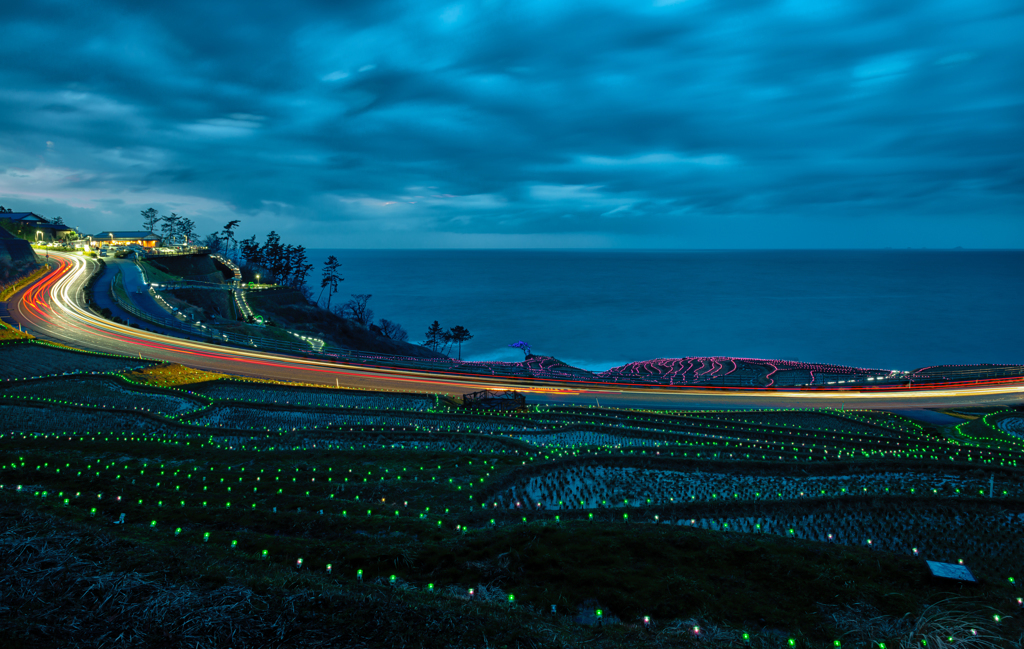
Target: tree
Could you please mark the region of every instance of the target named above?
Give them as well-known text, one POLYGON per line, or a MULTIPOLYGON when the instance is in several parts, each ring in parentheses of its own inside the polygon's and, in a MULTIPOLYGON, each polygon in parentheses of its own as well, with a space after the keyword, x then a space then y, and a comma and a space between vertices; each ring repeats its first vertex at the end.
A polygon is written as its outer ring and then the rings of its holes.
POLYGON ((224 227, 218 237, 222 240, 225 249, 229 254, 234 250, 236 250, 238 245, 234 235, 234 230, 240 223, 240 221, 236 219, 228 222, 224 227))
POLYGON ((156 226, 161 220, 156 209, 151 207, 140 212, 143 218, 143 229, 148 232, 155 232, 156 226))
POLYGON ((244 240, 239 244, 242 257, 245 259, 247 264, 252 265, 261 265, 261 252, 260 247, 256 240, 256 236, 254 235, 248 239, 244 240))
POLYGON ((435 351, 438 351, 438 347, 442 341, 442 337, 445 332, 437 320, 435 320, 429 327, 426 333, 426 339, 423 345, 435 351))
POLYGON ((306 252, 304 246, 300 245, 292 249, 292 256, 289 261, 290 271, 288 279, 288 285, 293 288, 300 291, 308 300, 309 294, 308 287, 306 287, 306 279, 308 275, 314 267, 312 264, 307 263, 306 252))
POLYGON ((58 225, 65 225, 65 224, 61 216, 58 216, 53 219, 52 223, 58 225))
POLYGON ((179 229, 180 234, 186 237, 187 242, 192 240, 196 225, 191 219, 186 218, 182 218, 180 222, 179 229))
POLYGON ((440 337, 440 341, 441 353, 447 356, 449 351, 450 346, 454 343, 454 339, 450 329, 441 332, 440 337))
POLYGON ((279 274, 282 264, 284 248, 280 241, 280 236, 275 231, 271 231, 267 236, 266 242, 259 250, 259 259, 256 263, 268 270, 272 278, 276 281, 279 279, 279 274))
POLYGON ((203 245, 212 253, 216 254, 221 250, 222 240, 218 233, 209 233, 203 241, 203 245))
POLYGON ((450 338, 453 343, 458 343, 459 347, 459 360, 461 360, 461 344, 473 338, 473 336, 464 326, 456 326, 451 328, 449 332, 450 338))
POLYGON ((408 334, 401 325, 395 322, 383 318, 379 320, 378 326, 382 335, 390 339, 398 341, 406 341, 408 338, 408 334))
POLYGON ((341 264, 335 256, 332 255, 324 262, 322 272, 321 293, 318 297, 317 302, 318 305, 325 289, 330 289, 328 293, 328 300, 326 308, 330 311, 330 304, 332 295, 338 291, 338 283, 343 280, 339 271, 341 264))
POLYGON ((373 311, 367 307, 368 300, 373 296, 370 294, 351 294, 352 299, 346 302, 340 309, 341 316, 351 319, 365 327, 369 327, 373 320, 373 311))
POLYGON ((181 218, 177 214, 172 212, 170 216, 166 217, 163 217, 163 222, 161 228, 165 242, 180 233, 180 222, 181 218))

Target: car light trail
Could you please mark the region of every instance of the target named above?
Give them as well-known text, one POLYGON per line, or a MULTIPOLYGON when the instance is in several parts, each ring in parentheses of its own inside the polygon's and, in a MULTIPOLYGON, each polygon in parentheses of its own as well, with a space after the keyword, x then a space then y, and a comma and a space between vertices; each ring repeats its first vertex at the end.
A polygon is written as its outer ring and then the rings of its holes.
POLYGON ((558 379, 506 377, 389 366, 385 364, 341 362, 296 357, 193 341, 134 328, 107 320, 95 314, 84 305, 83 288, 89 277, 91 262, 80 257, 54 253, 58 266, 24 291, 10 312, 20 323, 56 341, 94 351, 136 354, 162 361, 175 362, 211 371, 255 377, 367 389, 440 392, 460 394, 484 389, 521 391, 543 402, 604 400, 608 406, 659 404, 664 407, 693 407, 717 404, 732 407, 841 407, 848 402, 862 408, 916 408, 988 403, 1024 403, 1024 380, 1019 378, 937 383, 931 386, 851 385, 832 387, 765 388, 604 383, 558 379))

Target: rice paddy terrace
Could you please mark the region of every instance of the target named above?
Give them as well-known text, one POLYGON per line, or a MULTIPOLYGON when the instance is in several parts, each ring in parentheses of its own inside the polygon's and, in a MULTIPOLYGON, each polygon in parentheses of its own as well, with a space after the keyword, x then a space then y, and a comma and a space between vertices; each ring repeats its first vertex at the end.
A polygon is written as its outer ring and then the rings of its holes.
MULTIPOLYGON (((333 640, 312 628, 328 619, 354 628, 344 642, 388 646, 485 646, 567 646, 690 646, 839 646, 970 646, 981 638, 995 646, 1018 646, 1024 627, 1016 618, 1024 573, 1024 443, 1020 412, 1010 409, 958 413, 961 423, 937 428, 891 412, 831 410, 658 411, 536 406, 508 413, 471 409, 443 396, 359 391, 244 380, 135 359, 86 353, 18 338, 0 344, 0 556, 7 564, 0 587, 31 557, 17 539, 31 531, 73 529, 76 535, 127 548, 166 572, 220 581, 189 596, 209 602, 218 588, 265 585, 234 603, 252 621, 240 635, 272 632, 261 612, 293 596, 312 617, 292 619, 294 631, 329 647, 333 640), (981 584, 965 589, 927 579, 924 559, 967 565, 981 584), (346 606, 327 612, 312 593, 329 592, 346 606), (968 599, 947 603, 950 592, 968 599)), ((183 639, 220 633, 232 623, 214 616, 180 632, 183 639)), ((30 618, 30 604, 1 594, 0 605, 30 618)), ((132 598, 157 587, 139 581, 132 598)), ((153 642, 137 624, 133 638, 153 642)), ((124 556, 119 565, 147 572, 124 556)))
POLYGON ((341 355, 323 354, 327 358, 414 369, 487 376, 605 384, 716 387, 779 388, 850 385, 885 386, 977 380, 1012 379, 1024 376, 1024 367, 1016 365, 938 366, 906 372, 784 360, 738 358, 732 357, 697 357, 658 359, 630 363, 600 372, 594 372, 569 365, 553 357, 530 356, 520 362, 468 361, 445 358, 402 357, 358 352, 347 352, 341 355))

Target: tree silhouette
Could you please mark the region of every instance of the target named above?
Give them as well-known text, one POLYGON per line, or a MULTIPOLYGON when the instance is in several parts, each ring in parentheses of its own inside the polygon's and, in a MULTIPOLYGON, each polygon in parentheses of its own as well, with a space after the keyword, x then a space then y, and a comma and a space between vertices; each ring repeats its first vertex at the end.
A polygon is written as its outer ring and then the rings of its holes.
POLYGON ((306 284, 306 279, 308 275, 314 267, 312 264, 307 263, 306 250, 302 244, 291 249, 290 255, 287 261, 288 272, 287 277, 284 283, 294 289, 302 293, 304 297, 308 300, 311 294, 306 284))
POLYGON ((230 254, 232 250, 237 249, 237 242, 234 234, 234 230, 240 223, 240 221, 236 219, 228 222, 218 236, 223 242, 225 251, 230 254))
POLYGON ((441 332, 440 337, 441 349, 441 353, 447 356, 451 345, 454 343, 454 339, 450 329, 441 332))
POLYGON ((396 322, 383 318, 379 320, 378 326, 382 335, 390 339, 398 341, 406 341, 408 338, 408 334, 401 325, 396 322))
POLYGON ((196 225, 191 219, 186 218, 182 218, 179 225, 179 233, 186 237, 187 242, 192 240, 196 225))
POLYGON ((203 246, 207 248, 212 253, 219 253, 222 249, 223 243, 218 233, 209 233, 203 240, 203 246))
POLYGON ((450 338, 453 343, 458 343, 459 347, 459 360, 461 360, 461 344, 466 341, 470 340, 473 336, 464 326, 453 326, 449 332, 450 338))
POLYGON ((243 240, 240 244, 240 251, 245 260, 247 265, 258 266, 262 265, 261 250, 259 245, 256 239, 256 235, 253 235, 248 239, 243 240))
POLYGON ((156 209, 152 207, 141 211, 141 214, 143 218, 143 229, 148 232, 155 232, 156 226, 160 221, 161 219, 156 209))
POLYGON ((436 319, 429 327, 426 333, 426 339, 423 345, 435 351, 438 351, 438 347, 442 342, 445 331, 441 326, 436 319))
POLYGON ((332 295, 338 291, 338 286, 339 282, 344 280, 339 271, 341 265, 336 256, 332 255, 324 262, 322 272, 321 293, 317 300, 318 305, 320 300, 325 289, 330 289, 328 293, 328 300, 326 308, 330 311, 330 304, 332 295))
POLYGON ((179 233, 179 227, 181 218, 177 214, 172 212, 170 216, 161 218, 163 222, 161 228, 164 240, 168 240, 179 233))
POLYGON ((267 236, 266 242, 260 249, 260 261, 257 263, 267 269, 271 277, 277 281, 279 277, 279 273, 281 266, 284 247, 281 243, 280 236, 275 231, 271 231, 267 236))
POLYGON ((351 319, 365 327, 369 327, 373 320, 373 311, 367 307, 368 300, 372 297, 372 294, 352 294, 352 298, 339 308, 339 314, 343 317, 351 319))

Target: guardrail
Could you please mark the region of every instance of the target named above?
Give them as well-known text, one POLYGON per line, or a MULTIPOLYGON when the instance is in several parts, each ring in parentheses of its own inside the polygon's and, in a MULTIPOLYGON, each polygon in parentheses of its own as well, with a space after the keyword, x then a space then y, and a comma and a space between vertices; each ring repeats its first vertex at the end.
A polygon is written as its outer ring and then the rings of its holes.
POLYGON ((220 255, 214 253, 209 256, 218 261, 231 270, 233 274, 234 279, 237 283, 241 283, 242 279, 242 275, 240 270, 236 264, 232 261, 223 257, 220 255))
POLYGON ((147 258, 152 257, 159 257, 182 256, 201 254, 205 254, 208 252, 208 248, 204 247, 197 247, 193 248, 188 248, 187 250, 163 252, 149 251, 147 250, 143 253, 147 258))
POLYGON ((161 289, 173 290, 180 289, 228 290, 233 290, 236 288, 229 284, 221 284, 213 282, 206 282, 190 280, 182 280, 184 281, 156 283, 150 285, 161 289))

